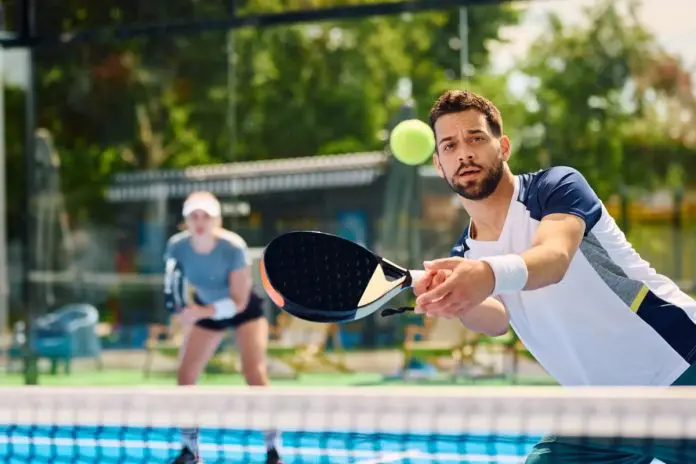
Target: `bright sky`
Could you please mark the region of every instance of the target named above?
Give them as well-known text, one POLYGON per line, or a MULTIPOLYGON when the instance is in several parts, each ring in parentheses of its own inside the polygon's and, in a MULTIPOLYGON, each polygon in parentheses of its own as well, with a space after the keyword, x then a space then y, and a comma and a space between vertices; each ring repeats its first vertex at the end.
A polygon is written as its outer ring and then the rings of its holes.
MULTIPOLYGON (((686 66, 696 72, 696 28, 693 21, 696 16, 696 0, 643 0, 643 5, 639 12, 640 21, 655 35, 657 40, 665 49, 682 57, 686 66)), ((514 65, 515 61, 524 56, 528 47, 545 29, 545 20, 547 13, 557 13, 565 23, 573 24, 582 19, 582 8, 595 4, 597 0, 533 0, 529 5, 524 19, 521 25, 504 30, 504 37, 512 42, 502 45, 496 50, 494 64, 497 69, 507 69, 514 65)), ((517 79, 510 84, 514 90, 518 90, 525 84, 524 80, 517 79)), ((617 3, 626 4, 621 0, 617 0, 617 3)))

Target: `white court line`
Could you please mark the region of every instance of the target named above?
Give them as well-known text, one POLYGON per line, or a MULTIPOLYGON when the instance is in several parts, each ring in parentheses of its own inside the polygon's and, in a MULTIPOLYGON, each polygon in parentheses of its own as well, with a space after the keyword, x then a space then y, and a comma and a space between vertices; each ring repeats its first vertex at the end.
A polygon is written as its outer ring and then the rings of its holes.
MULTIPOLYGON (((350 457, 366 459, 355 464, 371 464, 394 463, 407 458, 415 458, 440 462, 490 462, 494 460, 500 463, 524 463, 525 457, 515 455, 490 455, 447 453, 428 453, 415 450, 404 453, 386 455, 379 451, 311 448, 282 446, 282 450, 305 456, 350 457), (383 460, 388 456, 393 456, 393 460, 383 460)), ((80 439, 37 437, 20 436, 6 437, 0 437, 0 445, 17 445, 54 446, 70 448, 77 446, 91 448, 110 448, 176 450, 180 448, 180 443, 158 442, 154 441, 146 442, 135 440, 92 439, 80 439)), ((203 443, 200 447, 202 451, 234 453, 264 453, 266 450, 265 446, 245 446, 229 444, 212 445, 203 443)))
POLYGON ((353 464, 381 464, 396 463, 404 460, 408 458, 416 458, 421 457, 421 453, 416 450, 400 453, 392 453, 386 454, 374 459, 359 461, 353 464))
POLYGON ((433 460, 437 462, 460 462, 464 461, 471 462, 484 462, 489 463, 494 460, 499 463, 523 463, 526 457, 510 455, 491 455, 469 454, 437 453, 427 453, 416 450, 412 450, 407 452, 386 454, 374 459, 356 462, 355 464, 382 464, 397 463, 406 459, 412 459, 433 460))

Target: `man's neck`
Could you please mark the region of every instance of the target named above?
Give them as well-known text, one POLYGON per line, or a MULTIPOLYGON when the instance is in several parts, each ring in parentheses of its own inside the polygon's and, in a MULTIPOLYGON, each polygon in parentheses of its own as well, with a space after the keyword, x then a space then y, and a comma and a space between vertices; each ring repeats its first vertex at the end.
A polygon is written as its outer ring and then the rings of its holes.
POLYGON ((471 232, 472 237, 478 240, 489 241, 497 240, 501 233, 506 219, 512 195, 513 195, 515 178, 511 171, 506 167, 502 178, 495 191, 488 197, 482 200, 470 200, 463 198, 460 199, 464 208, 471 218, 471 232))

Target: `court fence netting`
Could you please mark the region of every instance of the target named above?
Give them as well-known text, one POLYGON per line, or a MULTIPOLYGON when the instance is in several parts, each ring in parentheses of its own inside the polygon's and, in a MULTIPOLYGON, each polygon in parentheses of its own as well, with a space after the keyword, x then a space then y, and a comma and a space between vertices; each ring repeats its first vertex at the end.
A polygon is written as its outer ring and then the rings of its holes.
POLYGON ((646 456, 657 446, 671 445, 678 463, 688 463, 686 456, 693 455, 696 438, 696 390, 684 388, 659 389, 563 389, 556 387, 451 388, 447 387, 405 388, 370 387, 345 389, 283 388, 128 388, 21 387, 0 389, 0 462, 9 463, 165 463, 179 451, 179 429, 185 427, 200 427, 202 457, 206 464, 229 462, 264 462, 264 430, 281 430, 284 463, 524 463, 525 456, 539 439, 549 433, 576 438, 581 441, 598 440, 613 448, 639 443, 646 456))

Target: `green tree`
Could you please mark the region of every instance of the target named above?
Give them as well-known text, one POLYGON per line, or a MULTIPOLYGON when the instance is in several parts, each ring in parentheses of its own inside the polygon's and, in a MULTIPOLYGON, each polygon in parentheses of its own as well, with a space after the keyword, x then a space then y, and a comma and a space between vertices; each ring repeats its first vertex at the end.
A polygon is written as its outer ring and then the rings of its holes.
POLYGON ((638 2, 630 1, 623 6, 611 1, 605 1, 585 10, 587 25, 570 27, 562 23, 558 17, 549 16, 549 30, 531 47, 523 70, 534 79, 535 84, 528 98, 533 109, 527 119, 528 131, 521 155, 514 161, 519 168, 532 169, 548 163, 572 165, 580 169, 604 197, 616 191, 620 185, 656 182, 657 174, 647 161, 634 153, 628 160, 625 145, 626 128, 644 115, 647 88, 635 86, 636 78, 644 71, 646 60, 650 60, 658 49, 654 39, 637 19, 638 2))
MULTIPOLYGON (((384 143, 380 135, 401 103, 395 92, 400 81, 405 78, 410 80, 421 117, 426 113, 441 83, 451 72, 452 63, 459 63, 458 51, 451 46, 453 38, 458 37, 458 11, 448 11, 293 26, 260 31, 250 29, 237 32, 239 81, 238 95, 247 95, 239 101, 239 146, 235 151, 243 157, 262 158, 380 149, 384 143)), ((486 17, 487 21, 471 22, 470 39, 472 55, 476 64, 485 67, 487 51, 483 45, 498 37, 498 25, 517 21, 517 13, 505 6, 473 8, 473 18, 486 17)), ((295 4, 314 7, 358 2, 314 1, 306 0, 295 4)))
MULTIPOLYGON (((230 80, 228 61, 229 35, 221 30, 189 35, 147 37, 51 47, 37 51, 38 124, 51 132, 63 160, 64 187, 72 217, 109 218, 109 208, 102 208, 103 192, 111 177, 119 171, 180 167, 228 161, 232 152, 235 160, 261 159, 380 149, 384 142, 380 135, 400 103, 394 96, 399 80, 410 77, 421 113, 426 110, 459 54, 449 40, 456 36, 457 10, 410 15, 335 21, 264 29, 245 28, 234 33, 234 80, 230 80), (231 131, 228 118, 232 107, 235 131, 231 131)), ((37 28, 44 34, 174 18, 217 18, 228 14, 224 2, 106 0, 97 4, 85 0, 53 1, 49 1, 38 11, 37 28)), ((497 26, 517 20, 506 6, 471 9, 470 39, 472 60, 483 69, 487 52, 482 44, 497 37, 497 26)), ((240 14, 372 2, 376 0, 250 0, 239 2, 240 14)), ((22 194, 18 189, 10 192, 11 202, 22 194)), ((21 132, 10 136, 21 141, 21 132)))
POLYGON ((644 157, 649 157, 649 164, 661 183, 676 188, 685 187, 688 182, 694 183, 686 174, 696 169, 696 128, 693 123, 696 119, 696 97, 693 86, 691 73, 678 58, 663 51, 659 51, 642 63, 641 72, 635 79, 637 88, 650 98, 640 103, 642 110, 642 117, 631 122, 625 131, 627 156, 634 159, 642 152, 644 157))

